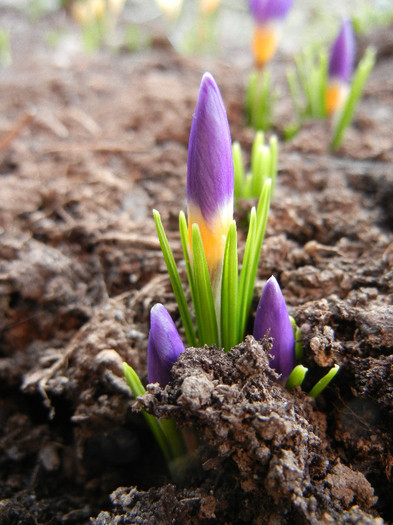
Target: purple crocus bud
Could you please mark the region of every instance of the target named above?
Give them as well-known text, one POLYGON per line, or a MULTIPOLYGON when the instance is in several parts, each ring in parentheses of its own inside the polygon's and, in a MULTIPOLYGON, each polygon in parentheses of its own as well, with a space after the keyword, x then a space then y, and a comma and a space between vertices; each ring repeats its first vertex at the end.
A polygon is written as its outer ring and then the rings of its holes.
POLYGON ((284 381, 288 378, 295 365, 295 342, 292 325, 289 316, 284 298, 277 280, 272 276, 267 282, 265 286, 257 309, 254 326, 254 337, 258 340, 262 339, 269 329, 269 337, 273 337, 273 344, 271 353, 274 357, 269 365, 281 374, 284 381))
POLYGON ((280 36, 280 29, 281 23, 286 16, 293 3, 293 0, 249 0, 250 11, 256 22, 256 26, 252 42, 252 50, 254 57, 255 63, 258 68, 262 68, 273 56, 277 48, 280 36))
POLYGON ((188 153, 187 178, 187 192, 188 226, 191 246, 191 238, 192 224, 196 223, 199 227, 209 270, 211 277, 221 264, 225 246, 225 240, 229 226, 233 218, 234 182, 234 172, 230 131, 226 112, 218 86, 210 73, 205 73, 201 82, 197 104, 191 128, 188 153))
POLYGON ((340 109, 343 105, 347 97, 349 89, 349 85, 353 70, 355 55, 355 38, 351 22, 346 19, 343 22, 339 33, 330 51, 328 75, 328 83, 326 93, 326 110, 329 115, 340 109))
POLYGON ((283 20, 292 6, 294 0, 250 0, 249 5, 251 13, 258 24, 263 25, 270 21, 283 20))
POLYGON ((151 310, 150 315, 150 321, 151 325, 149 334, 147 354, 148 383, 159 383, 161 387, 165 387, 171 379, 170 371, 173 365, 185 348, 172 319, 165 307, 161 304, 155 304, 151 310))
POLYGON ((329 78, 336 78, 345 83, 349 83, 353 69, 355 54, 355 38, 351 22, 347 19, 343 21, 340 32, 331 49, 329 63, 329 78))

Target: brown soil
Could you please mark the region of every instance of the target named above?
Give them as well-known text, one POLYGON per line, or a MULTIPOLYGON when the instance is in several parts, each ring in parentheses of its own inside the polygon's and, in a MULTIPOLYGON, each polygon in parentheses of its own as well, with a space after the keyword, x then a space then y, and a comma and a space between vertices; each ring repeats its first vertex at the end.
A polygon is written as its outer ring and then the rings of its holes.
MULTIPOLYGON (((152 385, 140 403, 157 415, 172 415, 182 427, 194 427, 200 436, 197 464, 181 483, 172 484, 161 455, 140 414, 131 411, 133 403, 120 368, 124 359, 145 378, 149 310, 154 303, 162 301, 177 320, 177 311, 154 229, 151 208, 159 209, 177 259, 182 260, 177 227, 178 210, 185 208, 185 183, 188 135, 201 76, 206 68, 215 75, 227 106, 232 135, 249 152, 254 132, 246 128, 242 113, 246 73, 222 62, 181 58, 164 43, 137 54, 60 55, 55 51, 34 47, 42 28, 39 23, 32 31, 22 14, 4 10, 19 34, 12 66, 1 71, 0 128, 0 379, 0 524, 85 524, 92 516, 96 525, 128 523, 378 523, 393 521, 393 366, 392 353, 393 179, 393 50, 387 37, 378 43, 381 51, 353 125, 336 155, 327 151, 328 124, 319 122, 307 125, 291 143, 280 145, 279 180, 270 216, 257 283, 257 296, 271 273, 279 279, 290 309, 302 330, 306 365, 309 369, 305 392, 336 362, 342 366, 333 383, 316 402, 300 391, 289 393, 278 383, 268 365, 269 340, 258 344, 251 337, 228 355, 216 349, 187 349, 173 369, 174 381, 163 391, 152 385)), ((279 107, 278 134, 288 121, 289 109, 284 101, 279 107)), ((238 211, 240 236, 244 238, 243 209, 238 211)), ((277 76, 283 78, 285 65, 278 63, 277 76)))

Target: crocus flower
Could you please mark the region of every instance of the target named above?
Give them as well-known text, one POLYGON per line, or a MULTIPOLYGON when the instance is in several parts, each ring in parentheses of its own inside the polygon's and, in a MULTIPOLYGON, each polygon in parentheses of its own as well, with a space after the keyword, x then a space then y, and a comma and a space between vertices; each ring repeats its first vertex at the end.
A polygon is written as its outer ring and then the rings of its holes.
POLYGON ((349 91, 349 86, 353 70, 355 54, 355 39, 351 22, 348 20, 344 20, 337 38, 334 43, 331 49, 330 54, 328 76, 328 83, 326 93, 326 110, 329 116, 343 107, 349 91))
POLYGON ((147 356, 148 378, 148 383, 159 383, 161 387, 165 387, 171 379, 170 371, 173 365, 185 348, 171 317, 165 307, 161 304, 155 304, 151 310, 150 315, 150 321, 151 325, 149 334, 147 356))
POLYGON ((277 280, 272 276, 267 282, 265 286, 257 309, 254 327, 254 338, 260 341, 269 330, 269 337, 273 337, 273 346, 270 352, 273 356, 270 366, 283 376, 282 377, 285 382, 295 365, 295 342, 292 325, 289 316, 284 298, 277 280))
POLYGON ((199 9, 200 13, 204 16, 209 16, 215 13, 219 6, 221 0, 199 0, 199 9))
POLYGON ((280 31, 281 23, 286 16, 293 3, 293 0, 249 0, 250 11, 256 22, 256 26, 252 43, 252 50, 257 68, 262 68, 273 56, 277 48, 280 36, 280 31))
POLYGON ((201 82, 197 104, 191 128, 188 152, 187 181, 187 192, 188 226, 191 246, 191 238, 192 224, 196 223, 199 227, 211 279, 213 282, 215 272, 221 268, 226 236, 233 217, 234 175, 231 139, 226 112, 218 86, 210 73, 205 73, 201 82))
POLYGON ((156 0, 156 3, 166 17, 171 20, 176 20, 180 14, 182 8, 183 0, 156 0))

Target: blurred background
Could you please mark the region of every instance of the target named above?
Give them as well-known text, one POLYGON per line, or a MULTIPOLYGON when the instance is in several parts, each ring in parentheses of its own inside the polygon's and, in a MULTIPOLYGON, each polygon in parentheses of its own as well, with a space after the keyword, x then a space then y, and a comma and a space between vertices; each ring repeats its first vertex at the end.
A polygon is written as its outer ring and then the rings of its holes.
MULTIPOLYGON (((112 52, 135 52, 165 42, 182 54, 201 55, 212 55, 239 66, 252 63, 249 51, 250 37, 253 25, 246 0, 137 0, 0 0, 0 59, 3 65, 12 62, 12 51, 18 44, 16 13, 26 15, 32 26, 39 27, 41 44, 57 52, 57 59, 65 61, 76 52, 94 53, 100 49, 106 49, 112 52)), ((393 19, 393 6, 390 0, 333 0, 324 3, 317 0, 296 0, 287 18, 280 46, 281 53, 292 55, 311 43, 325 43, 331 40, 336 32, 342 17, 351 17, 358 33, 366 33, 374 28, 388 25, 393 19)))

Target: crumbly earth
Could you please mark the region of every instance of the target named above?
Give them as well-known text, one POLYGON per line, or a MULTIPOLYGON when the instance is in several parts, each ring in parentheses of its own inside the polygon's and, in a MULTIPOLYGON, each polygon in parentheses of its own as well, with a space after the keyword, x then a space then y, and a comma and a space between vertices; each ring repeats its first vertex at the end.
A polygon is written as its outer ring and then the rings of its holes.
MULTIPOLYGON (((249 337, 228 355, 216 349, 187 349, 173 369, 173 381, 164 391, 153 385, 137 404, 160 416, 169 415, 200 437, 188 471, 173 481, 154 441, 132 399, 122 374, 121 361, 129 362, 145 380, 149 308, 158 301, 165 304, 177 323, 178 315, 154 228, 151 209, 159 209, 177 260, 182 261, 176 216, 185 206, 187 141, 201 76, 206 68, 216 76, 226 105, 233 139, 241 141, 247 161, 254 133, 244 123, 243 100, 247 69, 212 60, 182 58, 160 39, 153 47, 135 54, 100 52, 95 57, 34 46, 47 21, 39 21, 31 32, 24 15, 2 7, 3 21, 12 23, 19 37, 13 51, 13 64, 0 72, 0 141, 0 524, 84 524, 157 523, 341 523, 376 524, 393 521, 393 373, 393 289, 393 173, 393 48, 389 32, 375 39, 379 57, 354 120, 339 151, 328 152, 329 123, 309 122, 290 143, 280 142, 279 175, 259 268, 253 312, 266 279, 275 274, 302 333, 305 366, 309 368, 303 391, 286 392, 268 366, 269 339, 259 343, 249 337), (304 394, 335 362, 342 366, 333 383, 315 402, 304 394)), ((284 96, 278 102, 276 131, 280 137, 292 111, 284 96)), ((241 249, 245 243, 247 202, 236 208, 241 249)), ((284 87, 285 57, 272 70, 284 87)))

